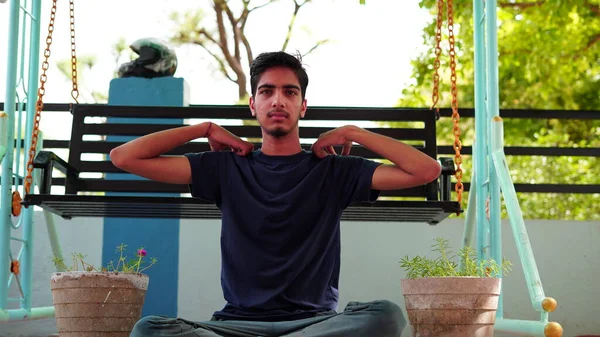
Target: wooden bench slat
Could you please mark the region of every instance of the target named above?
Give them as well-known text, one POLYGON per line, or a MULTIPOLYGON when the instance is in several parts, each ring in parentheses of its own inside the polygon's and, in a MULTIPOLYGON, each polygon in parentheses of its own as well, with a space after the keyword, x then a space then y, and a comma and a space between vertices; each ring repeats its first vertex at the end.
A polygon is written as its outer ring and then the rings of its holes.
MULTIPOLYGON (((24 201, 31 205, 38 205, 43 208, 66 218, 79 217, 118 217, 151 218, 209 219, 219 219, 222 215, 216 206, 201 200, 187 197, 134 197, 108 196, 41 195, 27 194, 24 201)), ((345 210, 342 216, 342 220, 349 221, 367 221, 424 222, 431 224, 436 224, 452 214, 460 211, 460 205, 456 202, 422 201, 378 201, 373 204, 355 203, 345 210)))
MULTIPOLYGON (((178 198, 180 194, 189 195, 188 186, 161 183, 140 178, 116 168, 107 158, 110 151, 130 139, 151 133, 183 126, 178 121, 183 120, 187 123, 196 123, 202 120, 214 121, 238 136, 255 140, 262 138, 260 127, 255 124, 235 125, 241 121, 255 121, 247 105, 167 107, 123 106, 75 104, 72 109, 73 122, 70 141, 48 142, 48 145, 69 145, 68 164, 80 173, 79 177, 71 176, 67 179, 44 173, 43 194, 50 190, 51 186, 65 186, 65 195, 28 195, 24 203, 38 205, 67 218, 82 216, 172 217, 183 218, 219 218, 220 214, 213 205, 202 205, 196 200, 189 198, 178 198), (106 192, 109 196, 91 196, 84 193, 106 192), (166 196, 156 198, 142 197, 157 194, 166 196), (101 117, 106 123, 98 123, 94 117, 101 117), (104 178, 106 173, 113 173, 108 178, 104 178), (127 196, 122 198, 113 194, 121 194, 127 196)), ((339 125, 353 124, 364 121, 369 123, 356 124, 369 130, 408 143, 433 158, 437 158, 435 111, 425 109, 361 107, 309 107, 306 116, 300 123, 300 141, 303 149, 309 150, 315 138, 339 125), (392 124, 388 127, 383 127, 383 122, 412 122, 392 124)), ((355 205, 345 212, 344 218, 350 220, 385 221, 424 221, 434 225, 452 213, 460 212, 460 204, 446 200, 449 193, 448 167, 446 163, 444 178, 426 185, 407 189, 381 192, 382 197, 420 198, 419 202, 407 203, 402 200, 379 200, 375 204, 355 205)), ((188 153, 211 151, 208 143, 204 140, 190 142, 171 151, 168 155, 181 155, 188 153)), ((350 155, 381 161, 381 156, 359 145, 354 145, 350 155)), ((255 142, 255 150, 263 145, 255 142)))
MULTIPOLYGON (((81 147, 75 152, 80 153, 86 153, 107 154, 115 147, 123 143, 121 142, 88 141, 80 142, 81 147)), ((169 155, 182 155, 186 153, 190 153, 210 151, 209 144, 204 142, 190 142, 167 153, 169 155)), ((352 147, 350 154, 367 158, 376 159, 380 159, 381 156, 359 145, 356 145, 352 147)), ((301 144, 302 148, 306 150, 310 150, 311 144, 301 144)), ((425 152, 426 148, 421 146, 415 146, 415 148, 425 152)), ((259 149, 262 143, 255 143, 255 149, 259 149)))
MULTIPOLYGON (((83 104, 73 106, 73 113, 79 113, 91 117, 113 117, 136 118, 182 119, 253 119, 247 105, 211 105, 180 107, 168 107, 124 106, 93 104, 83 104)), ((362 107, 309 107, 303 120, 378 121, 425 121, 435 117, 435 111, 429 110, 402 108, 362 107)))
MULTIPOLYGON (((141 180, 137 177, 131 177, 134 179, 129 179, 119 176, 119 180, 108 180, 96 178, 79 178, 79 192, 106 192, 129 193, 169 193, 186 194, 190 193, 188 186, 186 185, 169 184, 146 180, 141 180)), ((382 197, 422 197, 426 192, 426 186, 420 186, 407 189, 399 190, 388 190, 380 192, 382 197)), ((62 178, 54 178, 52 182, 56 185, 64 185, 66 179, 62 178)))
MULTIPOLYGON (((83 134, 115 136, 140 136, 160 131, 181 127, 183 125, 165 124, 128 124, 106 123, 100 123, 96 124, 84 124, 82 131, 83 134)), ((364 128, 367 130, 400 140, 425 140, 425 133, 423 129, 413 128, 379 128, 364 128)), ((237 126, 228 125, 223 127, 232 133, 240 137, 255 138, 261 138, 262 134, 260 126, 249 125, 237 126)), ((322 134, 334 128, 332 127, 320 127, 300 126, 300 138, 317 138, 322 134)))

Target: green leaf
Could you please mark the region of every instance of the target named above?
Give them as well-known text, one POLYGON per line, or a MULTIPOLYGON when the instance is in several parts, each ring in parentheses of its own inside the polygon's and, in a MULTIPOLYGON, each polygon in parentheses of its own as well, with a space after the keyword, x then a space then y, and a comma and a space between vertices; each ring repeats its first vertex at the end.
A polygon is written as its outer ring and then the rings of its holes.
MULTIPOLYGON (((600 69, 600 23, 597 13, 598 4, 582 4, 570 1, 543 1, 531 6, 521 6, 507 1, 498 5, 499 108, 532 109, 596 109, 600 104, 600 82, 598 78, 600 69)), ((505 119, 505 146, 580 147, 600 147, 600 121, 529 119, 505 119)), ((600 158, 591 157, 509 156, 508 163, 514 183, 587 184, 600 184, 600 158)), ((519 193, 518 198, 525 219, 600 220, 600 194, 587 194, 519 193)), ((473 108, 475 99, 473 77, 474 70, 473 15, 471 0, 454 0, 455 33, 457 56, 457 83, 459 107, 473 108)), ((398 105, 404 107, 430 107, 433 84, 433 73, 435 30, 437 8, 435 0, 422 0, 419 6, 430 11, 431 20, 423 29, 423 41, 430 47, 412 60, 412 84, 401 91, 398 105)), ((440 107, 450 107, 450 91, 447 23, 443 22, 440 76, 440 107)), ((452 145, 452 120, 442 118, 438 123, 438 145, 452 145)), ((475 131, 473 119, 460 118, 461 140, 464 146, 472 145, 475 131)), ((463 156, 463 182, 469 182, 473 159, 469 156, 463 156)), ((467 201, 468 192, 462 198, 467 201)))

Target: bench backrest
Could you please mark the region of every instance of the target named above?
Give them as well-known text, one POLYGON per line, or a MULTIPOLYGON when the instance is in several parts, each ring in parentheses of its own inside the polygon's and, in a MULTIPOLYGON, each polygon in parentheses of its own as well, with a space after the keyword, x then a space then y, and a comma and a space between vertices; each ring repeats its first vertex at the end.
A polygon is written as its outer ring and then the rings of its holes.
MULTIPOLYGON (((149 181, 123 172, 114 166, 108 158, 109 152, 115 147, 130 139, 161 130, 197 123, 208 120, 217 123, 236 135, 255 143, 255 149, 260 147, 261 129, 251 115, 248 106, 197 105, 185 107, 156 107, 95 105, 79 104, 72 107, 73 123, 69 148, 69 163, 81 172, 77 183, 67 180, 66 185, 66 193, 90 192, 151 193, 190 193, 186 185, 175 185, 149 181)), ((309 107, 305 117, 300 122, 300 134, 302 146, 308 149, 320 134, 338 126, 352 124, 411 144, 433 158, 437 158, 435 111, 400 108, 322 107, 309 107)), ((437 199, 438 181, 428 185, 396 191, 385 191, 381 197, 414 197, 420 199, 437 199)), ((200 139, 179 147, 168 154, 209 151, 209 146, 205 139, 200 139)), ((381 161, 380 156, 356 144, 350 154, 381 161)))

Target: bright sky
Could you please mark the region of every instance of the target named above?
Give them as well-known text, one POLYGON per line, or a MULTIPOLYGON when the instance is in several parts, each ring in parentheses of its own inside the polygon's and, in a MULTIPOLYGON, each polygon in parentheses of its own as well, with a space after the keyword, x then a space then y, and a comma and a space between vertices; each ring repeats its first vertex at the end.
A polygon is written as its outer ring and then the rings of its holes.
MULTIPOLYGON (((295 28, 295 33, 287 51, 306 51, 317 39, 328 38, 334 42, 323 46, 304 59, 310 79, 307 95, 309 105, 390 106, 395 104, 411 72, 410 59, 422 45, 421 29, 430 16, 418 6, 418 1, 368 1, 366 6, 359 5, 359 0, 319 0, 301 9, 295 28)), ((168 14, 173 11, 180 11, 201 6, 211 13, 210 0, 129 0, 125 1, 109 0, 75 1, 77 55, 96 55, 98 65, 82 79, 86 87, 106 92, 115 66, 111 46, 122 36, 129 43, 146 36, 167 38, 172 30, 168 14)), ((235 102, 237 90, 234 84, 215 74, 208 62, 210 58, 199 46, 177 47, 179 66, 175 76, 184 77, 191 87, 191 104, 229 104, 235 102)), ((256 56, 259 52, 280 49, 293 6, 292 0, 284 0, 259 10, 252 15, 247 26, 247 32, 256 56)), ((53 62, 70 58, 68 1, 62 0, 58 5, 45 102, 70 102, 70 87, 53 62)), ((6 51, 9 1, 0 5, 0 50, 6 51)), ((46 38, 51 0, 42 0, 42 44, 46 38)), ((0 68, 0 102, 5 99, 6 65, 0 68)), ((7 65, 6 52, 1 52, 0 64, 7 65)), ((256 4, 267 2, 256 0, 256 4)))
MULTIPOLYGON (((428 11, 420 9, 417 1, 388 1, 368 0, 366 5, 360 5, 358 0, 314 0, 311 4, 302 8, 297 19, 292 39, 287 50, 305 52, 318 40, 327 39, 331 41, 304 58, 310 81, 307 96, 309 106, 394 106, 410 78, 411 70, 410 60, 425 48, 422 39, 422 28, 431 18, 428 11)), ((117 66, 113 54, 113 45, 122 37, 128 44, 142 37, 169 38, 175 25, 169 20, 169 14, 174 11, 182 12, 200 7, 212 15, 211 0, 87 0, 75 2, 76 43, 78 56, 95 55, 98 62, 91 72, 80 70, 79 79, 80 88, 107 93, 113 72, 117 66)), ((211 57, 199 46, 176 47, 179 64, 175 77, 184 77, 190 86, 190 104, 234 104, 237 99, 237 86, 215 72, 211 57)), ((246 32, 256 56, 261 52, 281 49, 293 8, 292 0, 282 0, 253 12, 247 24, 246 32)), ((69 1, 61 0, 58 4, 44 103, 71 103, 71 83, 57 70, 56 61, 70 60, 69 1)), ((19 0, 9 0, 3 4, 0 0, 0 102, 5 102, 9 13, 10 2, 19 0)), ((68 139, 71 131, 70 113, 58 114, 54 113, 50 119, 43 113, 41 127, 46 139, 68 139)), ((43 52, 52 1, 42 0, 41 47, 43 52)), ((268 0, 253 0, 252 5, 263 4, 268 0)), ((56 151, 60 156, 67 156, 63 151, 56 151)), ((92 103, 84 100, 80 97, 80 103, 92 103)), ((20 0, 29 4, 33 0, 20 0)))
MULTIPOLYGON (((360 5, 358 0, 318 0, 302 8, 296 22, 292 39, 287 50, 305 52, 317 41, 326 38, 331 40, 303 59, 310 79, 307 96, 309 106, 394 106, 410 78, 411 70, 410 59, 426 47, 422 41, 422 28, 431 17, 428 11, 418 8, 418 1, 367 1, 367 5, 360 5)), ((80 88, 107 93, 112 75, 117 65, 113 55, 113 46, 122 36, 128 44, 142 37, 154 37, 167 39, 175 28, 168 15, 174 11, 182 12, 200 7, 212 14, 211 0, 102 0, 75 1, 76 46, 78 56, 95 55, 98 62, 91 72, 80 70, 79 78, 80 88)), ((237 99, 237 86, 214 71, 211 57, 199 46, 176 47, 179 63, 175 77, 184 77, 190 86, 190 104, 234 104, 237 99)), ((293 8, 292 0, 282 0, 251 13, 246 29, 254 54, 281 49, 293 8)), ((56 61, 70 60, 69 1, 61 0, 58 4, 44 103, 71 103, 71 83, 57 70, 56 61)), ((54 114, 51 120, 43 114, 41 127, 47 139, 68 139, 71 129, 70 113, 54 114)), ((0 65, 7 65, 8 17, 9 5, 12 0, 0 5, 0 65)), ((44 47, 52 0, 42 0, 41 51, 44 47)), ((6 66, 0 66, 0 102, 4 102, 6 95, 6 66)), ((268 0, 253 0, 254 5, 264 4, 268 0)), ((92 103, 85 100, 82 92, 79 103, 92 103)), ((29 3, 33 0, 20 0, 29 3)))

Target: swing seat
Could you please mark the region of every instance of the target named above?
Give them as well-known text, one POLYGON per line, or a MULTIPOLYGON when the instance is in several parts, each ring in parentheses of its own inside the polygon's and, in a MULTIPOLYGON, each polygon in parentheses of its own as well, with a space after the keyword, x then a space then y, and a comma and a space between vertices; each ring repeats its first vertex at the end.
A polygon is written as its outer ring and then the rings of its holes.
MULTIPOLYGON (((39 151, 34 161, 34 167, 42 172, 38 193, 25 194, 22 204, 27 207, 35 205, 67 219, 82 217, 171 218, 194 219, 218 219, 221 215, 220 210, 213 204, 197 198, 190 197, 187 185, 167 184, 148 180, 122 171, 114 166, 108 157, 110 150, 130 139, 161 130, 180 127, 183 121, 190 124, 205 120, 211 120, 233 133, 250 141, 261 138, 260 126, 256 125, 246 106, 204 106, 170 107, 118 106, 94 104, 78 104, 72 106, 73 123, 68 162, 49 150, 39 151), (64 187, 64 193, 52 193, 57 187, 64 187)), ((338 126, 366 122, 371 124, 363 128, 409 143, 433 158, 437 158, 435 112, 430 110, 393 108, 311 107, 307 112, 300 129, 302 147, 308 149, 320 134, 338 126), (384 124, 392 123, 390 127, 380 127, 384 124)), ((439 223, 450 215, 462 212, 459 202, 451 201, 451 176, 454 172, 454 164, 451 158, 438 158, 443 167, 440 178, 428 184, 413 188, 391 191, 382 191, 381 199, 373 203, 354 203, 344 211, 342 219, 349 221, 378 221, 439 223)), ((202 140, 186 143, 167 154, 173 155, 210 150, 208 143, 202 140)), ((383 158, 361 146, 355 145, 350 154, 377 160, 383 158)), ((255 148, 260 148, 260 143, 255 142, 255 148)))
MULTIPOLYGON (((67 219, 75 217, 110 217, 133 218, 169 218, 192 219, 220 219, 221 215, 220 211, 214 204, 192 198, 184 197, 125 196, 64 195, 31 195, 27 200, 27 204, 33 204, 67 219)), ((353 204, 342 214, 342 220, 349 221, 381 221, 404 222, 424 222, 436 225, 457 209, 453 207, 455 203, 438 201, 378 201, 375 205, 367 204, 353 204)))

